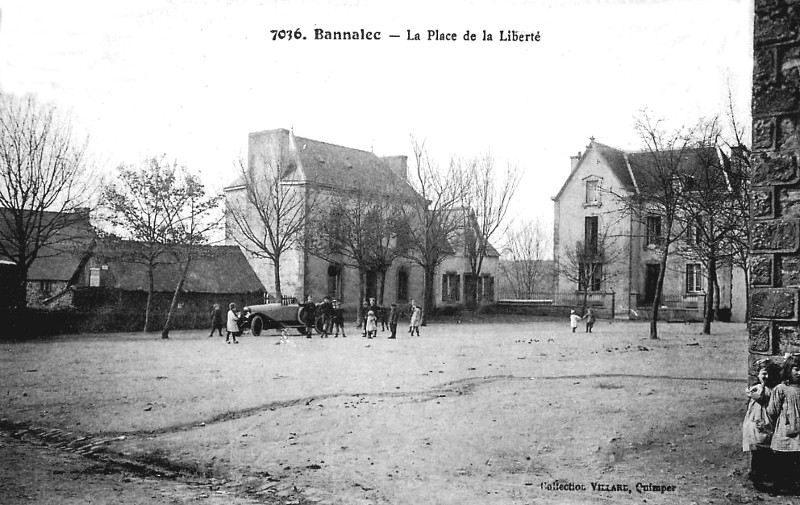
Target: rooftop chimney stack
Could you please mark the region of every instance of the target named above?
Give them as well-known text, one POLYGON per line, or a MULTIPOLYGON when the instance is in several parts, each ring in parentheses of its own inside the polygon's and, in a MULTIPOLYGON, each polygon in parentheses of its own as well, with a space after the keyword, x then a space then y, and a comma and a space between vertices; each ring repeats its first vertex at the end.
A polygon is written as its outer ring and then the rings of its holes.
POLYGON ((571 174, 575 170, 582 155, 583 154, 579 151, 576 156, 570 156, 571 166, 571 174))

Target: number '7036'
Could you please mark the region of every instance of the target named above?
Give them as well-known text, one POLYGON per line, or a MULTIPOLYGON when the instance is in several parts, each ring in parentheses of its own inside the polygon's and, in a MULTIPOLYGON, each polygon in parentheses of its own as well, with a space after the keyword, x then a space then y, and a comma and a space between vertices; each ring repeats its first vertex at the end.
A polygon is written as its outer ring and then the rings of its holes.
POLYGON ((274 29, 269 31, 272 35, 272 40, 282 40, 286 39, 290 40, 295 39, 302 39, 304 38, 299 28, 293 30, 278 30, 274 29))

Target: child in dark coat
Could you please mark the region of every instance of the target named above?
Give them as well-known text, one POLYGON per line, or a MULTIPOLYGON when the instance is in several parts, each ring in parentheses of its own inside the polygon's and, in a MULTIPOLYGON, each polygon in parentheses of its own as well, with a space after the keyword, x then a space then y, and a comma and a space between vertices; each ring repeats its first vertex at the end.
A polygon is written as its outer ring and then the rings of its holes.
POLYGON ((212 326, 211 331, 209 337, 213 337, 214 330, 217 330, 220 337, 222 336, 223 323, 222 316, 219 304, 214 304, 211 314, 211 322, 212 326))
POLYGON ((388 318, 388 323, 391 333, 391 335, 387 338, 392 339, 396 339, 397 324, 399 316, 399 312, 396 303, 392 303, 390 307, 388 318))

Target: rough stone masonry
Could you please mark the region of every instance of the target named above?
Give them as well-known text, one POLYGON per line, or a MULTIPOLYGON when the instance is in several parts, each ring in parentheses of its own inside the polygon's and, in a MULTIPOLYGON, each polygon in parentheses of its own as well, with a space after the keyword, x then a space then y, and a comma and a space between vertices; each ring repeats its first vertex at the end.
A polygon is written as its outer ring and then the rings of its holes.
POLYGON ((750 379, 754 383, 756 361, 766 356, 782 356, 785 352, 800 352, 800 333, 798 301, 800 286, 800 168, 798 164, 800 153, 800 0, 755 0, 753 93, 752 108, 752 150, 750 158, 753 170, 751 200, 751 253, 749 351, 748 371, 750 379))

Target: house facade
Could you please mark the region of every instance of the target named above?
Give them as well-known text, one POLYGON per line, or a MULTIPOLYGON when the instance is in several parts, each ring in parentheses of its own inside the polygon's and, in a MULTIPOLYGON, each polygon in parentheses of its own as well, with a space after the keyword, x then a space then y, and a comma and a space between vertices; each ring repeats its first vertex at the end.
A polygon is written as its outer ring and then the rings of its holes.
MULTIPOLYGON (((579 290, 576 276, 570 274, 581 260, 580 249, 597 251, 598 264, 587 267, 577 275, 593 294, 614 294, 616 317, 639 316, 653 302, 660 268, 660 255, 663 233, 661 216, 648 210, 646 202, 639 213, 626 212, 618 195, 633 196, 639 192, 640 185, 648 183, 646 170, 648 153, 628 152, 599 143, 592 139, 585 152, 571 157, 570 171, 558 194, 554 198, 554 257, 558 274, 557 287, 559 291, 579 290)), ((672 245, 664 278, 662 303, 665 307, 683 310, 687 316, 701 317, 707 283, 705 266, 691 251, 688 243, 694 236, 688 232, 682 241, 672 245)), ((732 320, 743 321, 745 317, 744 273, 729 262, 721 261, 717 268, 720 309, 730 309, 732 320)))
MULTIPOLYGON (((247 238, 233 216, 235 211, 254 220, 262 219, 248 193, 248 183, 257 184, 259 180, 269 181, 271 177, 258 177, 257 174, 280 173, 280 185, 289 187, 308 202, 313 202, 315 214, 332 212, 319 201, 334 198, 362 198, 391 201, 401 205, 405 202, 419 201, 420 197, 408 182, 406 156, 378 156, 374 153, 295 136, 291 130, 277 129, 251 133, 248 142, 247 176, 243 174, 224 189, 227 207, 226 244, 241 246, 250 264, 269 291, 274 291, 274 267, 272 261, 254 252, 253 241, 247 238)), ((335 255, 312 254, 303 244, 321 238, 309 236, 315 232, 308 227, 298 231, 300 243, 282 255, 280 262, 281 294, 300 298, 310 295, 317 301, 325 295, 340 300, 345 308, 353 308, 360 303, 360 274, 351 261, 337 261, 335 255)), ((406 258, 398 257, 391 264, 383 276, 376 270, 366 270, 364 281, 365 297, 380 299, 381 281, 383 277, 383 304, 397 303, 402 306, 413 300, 422 301, 424 278, 422 268, 406 258)), ((436 277, 443 280, 434 287, 436 306, 465 304, 464 289, 473 285, 464 256, 455 250, 440 266, 436 277)), ((482 286, 481 296, 493 298, 491 281, 483 278, 495 275, 497 258, 486 261, 485 275, 473 284, 482 286)))

